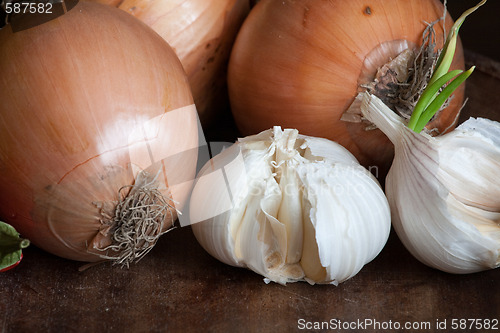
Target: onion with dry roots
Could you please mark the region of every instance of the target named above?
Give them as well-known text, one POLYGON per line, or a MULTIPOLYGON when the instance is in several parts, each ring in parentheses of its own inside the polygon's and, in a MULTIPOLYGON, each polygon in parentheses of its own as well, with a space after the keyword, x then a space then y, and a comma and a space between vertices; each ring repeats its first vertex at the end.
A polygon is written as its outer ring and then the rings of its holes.
POLYGON ((177 54, 188 76, 196 106, 201 120, 204 125, 213 125, 213 118, 229 107, 226 79, 227 65, 234 40, 239 29, 249 11, 250 4, 248 0, 218 0, 214 1, 198 0, 86 0, 96 2, 105 3, 119 8, 131 14, 147 24, 167 41, 177 54))
POLYGON ((122 11, 104 5, 82 2, 58 18, 30 29, 14 33, 9 25, 0 31, 0 213, 1 217, 37 246, 61 257, 90 262, 111 259, 125 265, 140 258, 151 249, 160 235, 170 229, 190 190, 184 183, 195 176, 199 130, 197 116, 188 81, 178 58, 166 42, 145 24, 122 11))
MULTIPOLYGON (((406 117, 418 98, 418 93, 430 76, 428 69, 437 58, 436 52, 442 45, 446 35, 443 31, 443 21, 438 21, 446 11, 438 0, 329 0, 278 1, 272 0, 260 0, 253 9, 241 28, 232 51, 229 65, 228 82, 231 107, 237 125, 242 135, 250 135, 277 125, 286 128, 296 128, 303 134, 328 138, 339 143, 351 151, 365 167, 378 166, 380 177, 386 172, 392 160, 393 146, 380 130, 370 130, 370 125, 362 118, 359 108, 348 110, 360 90, 369 89, 376 95, 395 101, 393 109, 406 117), (429 25, 427 39, 421 56, 417 57, 424 39, 424 32, 429 25), (409 70, 415 62, 419 64, 415 70, 409 70), (400 86, 397 81, 409 82, 400 86), (414 78, 420 85, 413 85, 414 78)), ((460 87, 450 101, 449 106, 440 112, 427 128, 433 134, 440 134, 452 128, 463 102, 464 87, 460 87)), ((464 67, 462 47, 459 43, 452 69, 464 67)), ((453 23, 447 14, 444 21, 448 31, 453 23)))

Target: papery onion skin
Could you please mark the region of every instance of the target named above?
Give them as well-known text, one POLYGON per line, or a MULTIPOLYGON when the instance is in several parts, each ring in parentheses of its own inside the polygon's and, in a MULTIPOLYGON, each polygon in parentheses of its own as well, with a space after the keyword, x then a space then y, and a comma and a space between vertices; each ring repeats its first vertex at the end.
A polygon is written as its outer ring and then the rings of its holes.
MULTIPOLYGON (((381 177, 388 169, 393 156, 393 146, 380 130, 365 131, 366 124, 340 121, 340 117, 353 101, 358 91, 359 82, 367 55, 376 56, 377 52, 373 52, 381 43, 402 40, 411 45, 420 45, 426 22, 432 22, 441 17, 444 11, 443 5, 437 0, 373 0, 368 2, 359 0, 345 1, 341 0, 325 1, 315 0, 293 1, 261 0, 253 9, 240 30, 231 55, 228 73, 228 82, 231 107, 237 126, 243 135, 255 133, 276 125, 298 129, 302 134, 328 138, 339 143, 352 152, 364 167, 378 166, 381 177)), ((429 127, 443 132, 454 123, 457 113, 462 105, 464 88, 460 87, 450 104, 429 127)), ((460 41, 451 69, 464 67, 463 51, 460 41)), ((442 45, 443 37, 442 25, 438 22, 435 27, 438 47, 442 45)), ((380 66, 390 59, 370 59, 380 66)), ((447 14, 446 23, 449 32, 452 20, 447 14)))
POLYGON ((238 31, 250 9, 249 0, 219 0, 215 1, 199 0, 124 0, 119 2, 104 0, 86 0, 114 5, 139 19, 147 24, 168 42, 175 51, 181 61, 188 77, 201 122, 206 126, 213 125, 214 119, 224 111, 229 109, 226 80, 229 55, 238 31))
MULTIPOLYGON (((143 23, 122 11, 104 5, 81 2, 70 11, 56 19, 30 29, 13 33, 9 25, 0 31, 0 170, 0 215, 37 246, 58 256, 81 261, 101 261, 99 254, 89 252, 92 245, 105 246, 109 239, 109 230, 101 225, 102 216, 98 204, 115 205, 121 187, 134 184, 134 178, 141 169, 154 175, 163 170, 158 182, 167 188, 176 176, 187 180, 195 174, 197 153, 175 154, 196 147, 198 142, 198 122, 188 82, 179 60, 167 43, 143 23), (179 110, 184 111, 181 117, 171 117, 179 110), (175 163, 183 166, 174 170, 175 163)), ((187 197, 187 190, 177 195, 180 199, 187 197)), ((174 222, 170 219, 164 222, 167 229, 174 222)), ((162 195, 169 197, 167 191, 163 190, 162 195)))

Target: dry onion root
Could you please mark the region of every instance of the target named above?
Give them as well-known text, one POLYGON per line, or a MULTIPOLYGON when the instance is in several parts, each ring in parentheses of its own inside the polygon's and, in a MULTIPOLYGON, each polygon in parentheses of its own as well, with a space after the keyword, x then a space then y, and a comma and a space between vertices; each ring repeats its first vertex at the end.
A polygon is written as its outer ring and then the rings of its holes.
POLYGON ((101 211, 101 222, 104 228, 110 235, 108 239, 109 245, 96 249, 102 252, 101 258, 113 261, 118 264, 128 267, 130 263, 139 261, 153 248, 160 236, 173 229, 166 221, 175 221, 177 211, 171 198, 166 198, 159 189, 157 177, 153 178, 145 172, 140 172, 134 185, 123 186, 119 192, 120 200, 110 206, 105 203, 94 203, 101 211), (110 213, 105 210, 111 208, 110 213))
POLYGON ((46 23, 14 33, 9 25, 0 31, 0 166, 0 216, 38 247, 59 256, 80 261, 94 262, 109 259, 126 266, 147 253, 160 235, 170 229, 189 194, 189 187, 183 184, 195 177, 199 134, 199 121, 187 78, 178 57, 165 41, 146 25, 123 11, 99 4, 81 2, 65 14, 46 23))

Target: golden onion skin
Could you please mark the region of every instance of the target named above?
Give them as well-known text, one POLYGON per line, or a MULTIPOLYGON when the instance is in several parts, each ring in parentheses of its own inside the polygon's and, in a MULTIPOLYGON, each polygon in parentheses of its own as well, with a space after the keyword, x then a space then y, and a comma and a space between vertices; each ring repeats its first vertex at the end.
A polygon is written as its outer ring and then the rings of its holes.
MULTIPOLYGON (((188 81, 178 58, 166 42, 145 24, 120 10, 99 4, 80 2, 77 6, 58 18, 30 29, 14 33, 9 25, 0 31, 0 175, 0 218, 13 225, 24 237, 29 239, 37 246, 58 256, 81 261, 97 261, 103 259, 87 250, 94 242, 102 242, 106 236, 100 221, 102 217, 98 203, 116 204, 120 187, 133 184, 138 169, 143 169, 152 174, 173 166, 167 157, 198 145, 198 122, 188 81), (181 122, 167 121, 175 110, 194 110, 185 113, 181 122)), ((196 154, 179 154, 177 162, 180 166, 177 177, 194 177, 196 169, 196 154)), ((158 181, 168 187, 171 180, 164 171, 158 181)), ((187 197, 187 192, 179 193, 179 197, 187 197)))
MULTIPOLYGON (((277 125, 286 128, 295 128, 305 135, 324 137, 339 143, 351 151, 365 167, 377 167, 380 178, 386 173, 393 157, 393 146, 380 130, 365 131, 366 124, 341 121, 340 118, 353 101, 358 91, 359 79, 365 75, 366 63, 374 63, 381 67, 389 59, 376 59, 378 52, 371 52, 381 44, 390 41, 406 40, 409 45, 420 45, 426 22, 433 22, 443 15, 443 5, 437 0, 379 0, 363 1, 323 0, 283 1, 261 0, 253 9, 241 28, 231 54, 228 72, 228 82, 231 107, 238 128, 243 135, 249 135, 277 125)), ((455 96, 447 109, 443 110, 430 126, 442 132, 452 125, 463 102, 464 86, 455 91, 455 96)), ((459 41, 452 69, 464 67, 463 49, 459 41)), ((443 45, 442 24, 436 24, 437 45, 443 45)), ((447 32, 453 23, 448 14, 446 20, 447 32)))
POLYGON ((203 125, 208 126, 214 125, 214 119, 229 108, 226 77, 230 52, 239 29, 250 10, 250 4, 248 0, 218 0, 214 1, 200 0, 123 0, 118 2, 114 0, 85 0, 87 1, 98 2, 116 6, 144 22, 164 38, 175 51, 186 71, 200 119, 203 125))

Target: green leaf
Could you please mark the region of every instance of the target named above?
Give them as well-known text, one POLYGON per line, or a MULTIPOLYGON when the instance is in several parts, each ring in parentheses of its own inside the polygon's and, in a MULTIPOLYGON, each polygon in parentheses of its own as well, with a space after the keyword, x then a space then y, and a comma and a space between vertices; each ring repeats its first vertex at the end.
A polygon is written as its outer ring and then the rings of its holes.
MULTIPOLYGON (((421 117, 424 110, 428 109, 429 104, 435 99, 438 92, 441 87, 454 77, 462 73, 462 70, 455 70, 445 74, 433 83, 428 86, 423 92, 415 106, 408 124, 409 128, 414 130, 421 117)), ((434 113, 438 111, 436 109, 434 113)))
POLYGON ((22 251, 23 250, 17 250, 19 251, 12 252, 8 254, 4 254, 6 255, 0 253, 0 270, 2 270, 11 266, 15 264, 21 259, 22 251))
POLYGON ((22 253, 22 249, 27 247, 29 245, 29 241, 26 239, 19 238, 19 234, 13 227, 6 223, 0 221, 0 270, 4 269, 13 265, 18 262, 21 258, 22 253))
POLYGON ((459 30, 466 18, 468 16, 475 11, 481 6, 485 4, 487 0, 483 0, 475 6, 465 11, 454 23, 446 39, 445 44, 436 64, 436 68, 428 84, 430 85, 433 83, 448 71, 450 67, 455 54, 458 35, 459 30))
POLYGON ((414 129, 414 131, 418 133, 423 130, 426 125, 434 115, 441 107, 445 101, 449 98, 456 88, 462 83, 471 75, 475 68, 474 66, 468 70, 462 73, 443 89, 443 91, 428 105, 427 109, 423 112, 418 121, 414 129))
POLYGON ((457 70, 448 72, 455 54, 458 35, 458 31, 468 15, 472 13, 488 1, 482 0, 475 6, 467 10, 456 20, 447 37, 445 44, 436 64, 434 72, 428 83, 426 88, 420 97, 413 111, 407 127, 418 133, 423 130, 425 126, 446 100, 453 93, 456 88, 468 78, 474 69, 473 67, 467 71, 462 73, 438 94, 439 90, 442 86, 452 78, 461 72, 457 70))

